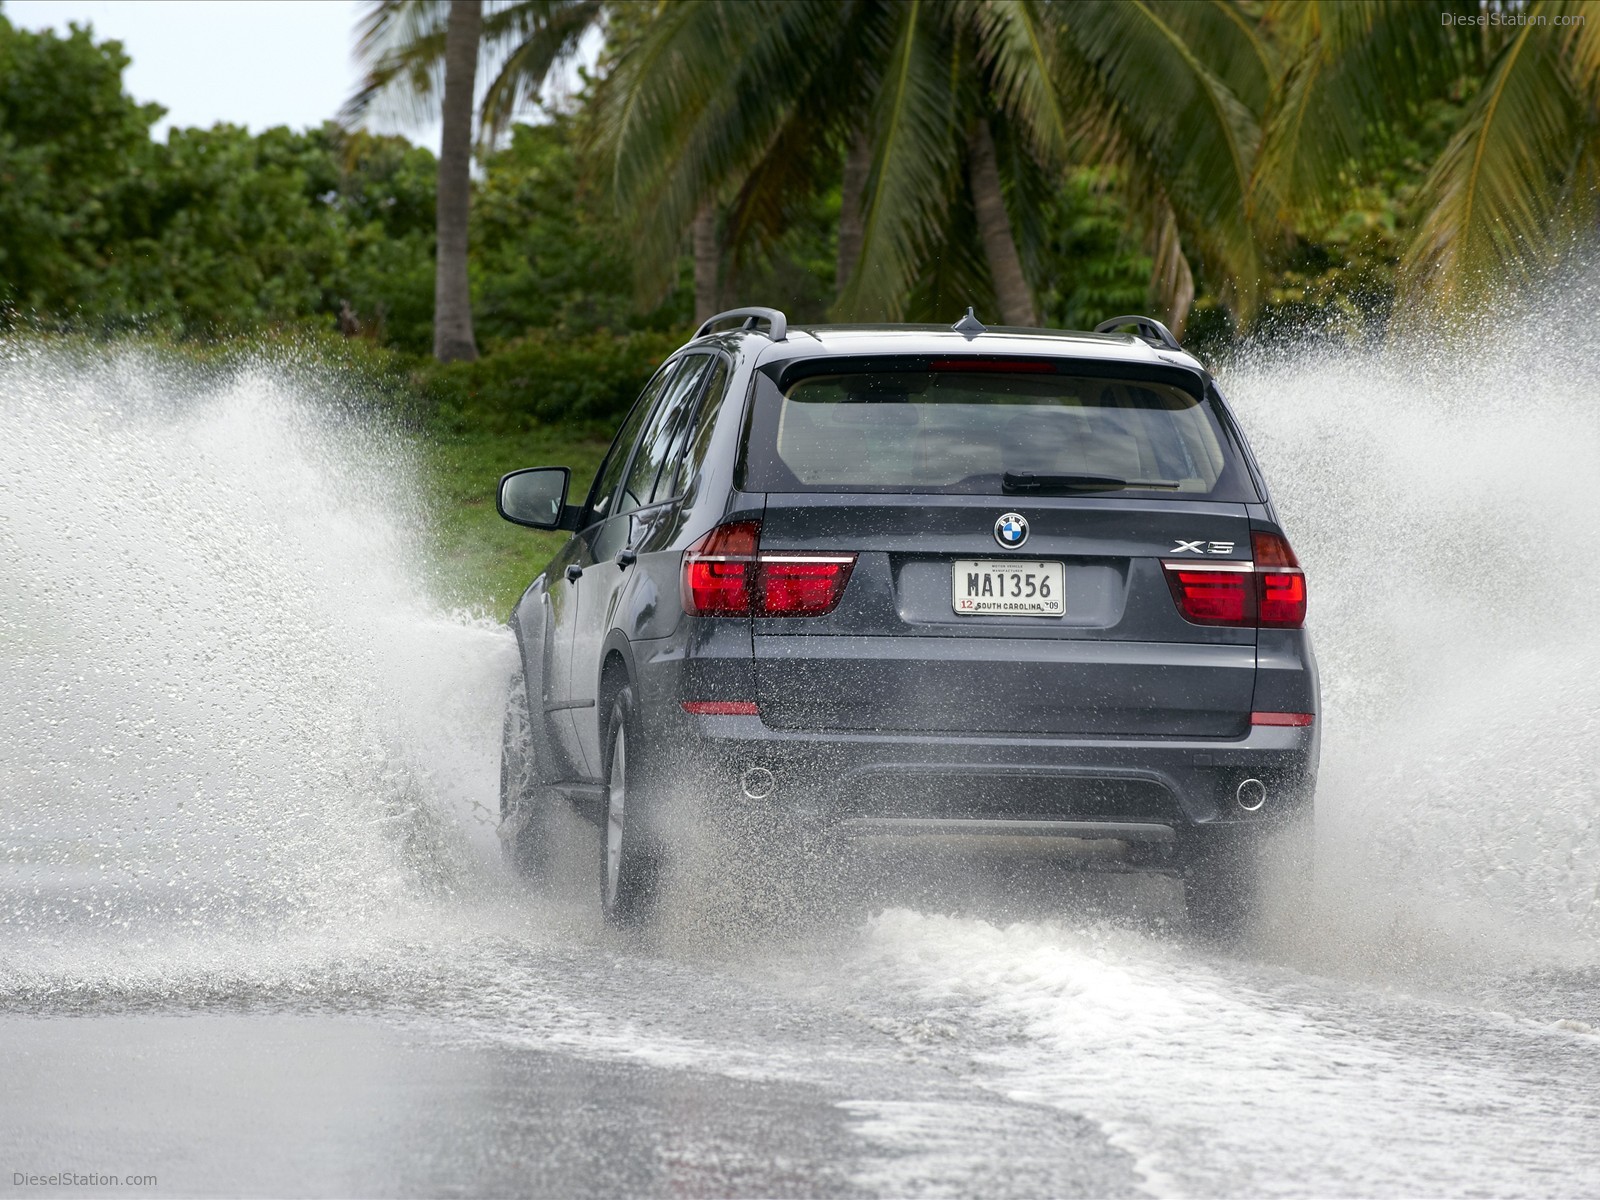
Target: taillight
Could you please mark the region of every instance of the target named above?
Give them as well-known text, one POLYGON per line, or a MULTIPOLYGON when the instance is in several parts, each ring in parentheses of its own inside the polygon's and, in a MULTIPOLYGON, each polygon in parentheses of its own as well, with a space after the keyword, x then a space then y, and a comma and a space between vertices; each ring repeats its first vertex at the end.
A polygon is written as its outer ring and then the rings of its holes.
POLYGON ((1304 576, 1296 557, 1287 540, 1278 534, 1255 530, 1252 534, 1253 555, 1255 559, 1258 600, 1258 623, 1264 627, 1299 628, 1304 624, 1307 608, 1307 594, 1304 576))
POLYGON ((687 613, 722 616, 746 615, 751 613, 756 553, 759 541, 760 521, 745 521, 726 524, 713 529, 685 552, 683 563, 683 605, 687 613))
POLYGON ((1166 561, 1162 566, 1178 609, 1187 620, 1197 624, 1253 627, 1298 628, 1303 625, 1308 604, 1304 575, 1288 542, 1280 534, 1252 531, 1252 563, 1228 562, 1166 561))
POLYGON ((829 612, 837 605, 854 564, 855 556, 762 555, 758 557, 759 575, 764 603, 760 611, 765 615, 780 616, 820 615, 829 612))
POLYGON ((684 553, 682 596, 686 613, 716 616, 814 616, 832 611, 842 595, 856 560, 856 554, 820 555, 761 551, 759 547, 761 526, 759 521, 741 521, 718 526, 684 553))
POLYGON ((1180 611, 1191 622, 1210 625, 1254 625, 1255 593, 1253 573, 1249 563, 1230 563, 1184 564, 1166 563, 1165 572, 1169 586, 1180 611))

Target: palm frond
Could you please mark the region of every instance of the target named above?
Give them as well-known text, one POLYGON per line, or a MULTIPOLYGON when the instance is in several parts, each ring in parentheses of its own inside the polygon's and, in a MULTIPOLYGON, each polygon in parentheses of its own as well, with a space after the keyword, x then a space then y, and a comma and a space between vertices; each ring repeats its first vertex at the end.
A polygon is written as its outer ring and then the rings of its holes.
POLYGON ((1040 274, 1053 229, 1047 215, 1061 187, 1062 170, 1058 165, 1042 163, 1034 152, 1031 140, 1025 133, 1003 122, 991 122, 997 153, 997 161, 1004 186, 1006 205, 1015 243, 1027 278, 1040 287, 1049 286, 1040 274))
POLYGON ((835 9, 842 26, 832 41, 808 49, 821 60, 794 96, 780 130, 745 177, 726 216, 729 242, 736 264, 748 249, 770 248, 807 211, 820 193, 838 182, 847 148, 858 138, 865 125, 877 77, 874 51, 884 44, 884 7, 876 4, 854 4, 835 9))
POLYGON ((885 64, 871 119, 875 159, 863 196, 863 241, 860 261, 836 307, 840 316, 899 319, 918 275, 941 239, 954 182, 958 179, 963 140, 957 98, 960 76, 952 67, 953 48, 940 29, 940 16, 926 0, 909 0, 899 8, 899 26, 885 64))
POLYGON ((1251 187, 1258 207, 1270 209, 1285 221, 1296 212, 1318 212, 1349 183, 1349 172, 1389 144, 1398 125, 1424 101, 1443 95, 1463 71, 1472 52, 1473 37, 1441 36, 1441 13, 1476 11, 1476 0, 1450 0, 1439 6, 1402 0, 1275 0, 1266 17, 1286 47, 1284 66, 1271 97, 1263 127, 1262 148, 1251 187))
POLYGON ((906 296, 901 317, 906 320, 948 323, 958 318, 968 305, 972 305, 980 319, 991 325, 1001 320, 971 196, 965 189, 957 189, 941 224, 940 237, 930 247, 910 293, 906 296))
POLYGON ((1569 21, 1564 50, 1569 66, 1570 76, 1577 91, 1591 107, 1600 108, 1600 14, 1591 0, 1566 0, 1549 6, 1553 14, 1559 14, 1569 21))
POLYGON ((1043 163, 1063 162, 1071 139, 1071 124, 1057 82, 1060 72, 1056 10, 1035 0, 966 0, 964 18, 973 30, 977 60, 987 73, 994 103, 1027 137, 1034 155, 1043 163))
POLYGON ((376 105, 387 105, 419 124, 437 116, 439 95, 442 91, 445 35, 449 9, 448 0, 372 0, 357 23, 354 57, 364 71, 356 90, 340 109, 339 120, 348 126, 360 122, 376 105))
POLYGON ((1202 61, 1180 33, 1149 0, 1085 0, 1069 9, 1065 27, 1076 56, 1077 91, 1103 97, 1095 113, 1101 127, 1092 132, 1102 158, 1130 170, 1130 176, 1157 179, 1183 230, 1185 239, 1219 278, 1228 281, 1235 309, 1246 318, 1255 308, 1260 273, 1260 231, 1250 203, 1250 181, 1259 138, 1258 125, 1247 107, 1202 61))
POLYGON ((587 33, 604 19, 604 0, 520 0, 485 16, 483 31, 485 58, 500 65, 485 90, 480 106, 486 140, 503 132, 523 107, 539 105, 544 88, 554 69, 572 60, 587 33))
POLYGON ((750 169, 732 202, 726 216, 727 241, 736 267, 749 249, 762 250, 772 246, 809 211, 822 190, 838 181, 841 138, 818 135, 838 122, 835 114, 818 110, 815 96, 804 97, 760 160, 750 169))
MULTIPOLYGON (((1594 196, 1574 196, 1565 185, 1587 142, 1586 114, 1575 93, 1563 61, 1562 40, 1531 23, 1523 27, 1501 53, 1461 125, 1438 160, 1423 187, 1424 215, 1402 264, 1402 283, 1408 294, 1436 308, 1457 305, 1509 283, 1526 280, 1558 253, 1560 232, 1570 220, 1593 217, 1594 196)), ((1537 16, 1545 7, 1535 3, 1529 13, 1537 16)))
POLYGON ((702 3, 663 6, 637 42, 625 50, 602 87, 591 152, 607 164, 616 203, 634 224, 642 293, 662 283, 676 256, 681 235, 704 203, 738 186, 769 151, 807 91, 823 82, 819 73, 831 60, 826 48, 836 45, 849 24, 851 6, 827 0, 794 0, 760 3, 707 0, 702 3))
POLYGON ((1258 119, 1265 111, 1278 72, 1272 49, 1237 0, 1151 0, 1150 9, 1180 36, 1193 53, 1258 119))
POLYGON ((1191 269, 1183 247, 1177 215, 1163 194, 1153 200, 1156 211, 1153 234, 1153 264, 1150 285, 1150 300, 1157 314, 1177 336, 1181 335, 1195 297, 1195 285, 1191 269))
MULTIPOLYGON (((493 0, 485 6, 481 37, 481 60, 493 70, 480 102, 480 136, 488 141, 503 131, 524 104, 536 104, 550 72, 577 52, 584 35, 604 18, 605 0, 493 0)), ((355 58, 365 68, 357 89, 340 111, 341 122, 356 124, 375 107, 385 107, 418 124, 438 116, 449 0, 373 0, 357 23, 355 58)))

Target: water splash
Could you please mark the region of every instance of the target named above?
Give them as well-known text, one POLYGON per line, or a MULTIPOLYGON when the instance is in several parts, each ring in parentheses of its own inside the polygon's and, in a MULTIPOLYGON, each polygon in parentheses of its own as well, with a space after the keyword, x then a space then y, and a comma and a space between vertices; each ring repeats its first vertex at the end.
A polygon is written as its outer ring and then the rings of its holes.
POLYGON ((333 372, 272 362, 207 372, 139 351, 92 353, 13 345, 0 348, 0 684, 0 796, 4 796, 5 926, 38 937, 35 965, 59 925, 127 938, 200 929, 247 938, 391 920, 400 905, 477 886, 492 837, 493 754, 512 651, 504 629, 435 611, 418 587, 422 522, 407 442, 348 398, 353 384, 333 372))
MULTIPOLYGON (((419 971, 476 926, 462 899, 497 906, 500 932, 517 939, 551 915, 496 901, 502 877, 493 846, 500 702, 515 651, 502 627, 442 611, 426 598, 416 466, 406 439, 349 397, 356 384, 335 370, 270 362, 205 372, 139 351, 75 352, 0 343, 0 787, 0 995, 49 994, 80 985, 154 993, 221 994, 248 979, 388 980, 396 947, 414 946, 419 971)), ((1587 551, 1600 527, 1588 473, 1600 456, 1600 419, 1584 390, 1600 352, 1589 335, 1573 331, 1452 346, 1415 340, 1368 348, 1304 347, 1243 356, 1222 377, 1266 468, 1313 586, 1313 624, 1327 699, 1319 823, 1324 872, 1319 923, 1325 950, 1372 961, 1372 946, 1453 957, 1463 965, 1593 961, 1600 921, 1600 835, 1595 736, 1600 717, 1600 637, 1589 617, 1600 561, 1587 551)))
POLYGON ((1593 962, 1600 937, 1600 639, 1593 598, 1600 593, 1600 508, 1592 481, 1600 450, 1600 414, 1590 393, 1600 348, 1593 330, 1572 329, 1566 308, 1513 315, 1473 336, 1449 342, 1419 335, 1376 346, 1304 346, 1244 356, 1221 380, 1248 431, 1311 580, 1313 634, 1323 673, 1326 709, 1318 818, 1325 924, 1366 939, 1394 937, 1414 950, 1510 962, 1531 955, 1593 962))

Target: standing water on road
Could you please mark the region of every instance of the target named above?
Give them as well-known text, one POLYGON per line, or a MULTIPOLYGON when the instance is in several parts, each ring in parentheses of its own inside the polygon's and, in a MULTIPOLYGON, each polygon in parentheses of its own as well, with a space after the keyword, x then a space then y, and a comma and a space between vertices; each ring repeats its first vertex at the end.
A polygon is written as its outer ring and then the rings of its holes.
POLYGON ((1556 1194, 1591 1189, 1600 1175, 1600 761, 1600 630, 1590 614, 1600 587, 1600 507, 1589 481, 1600 455, 1600 417, 1587 390, 1600 365, 1594 334, 1529 319, 1470 346, 1416 338, 1368 348, 1320 345, 1246 355, 1220 377, 1262 461, 1311 584, 1311 620, 1326 692, 1316 901, 1290 942, 1228 955, 1193 943, 1161 896, 1097 895, 1092 903, 985 896, 887 909, 842 928, 632 945, 600 930, 589 897, 530 899, 507 881, 494 854, 500 710, 516 651, 497 621, 445 612, 428 600, 424 513, 407 440, 347 395, 353 386, 330 369, 277 363, 199 372, 143 353, 0 346, 0 1011, 106 1017, 136 1009, 336 1011, 442 1029, 477 1042, 820 1089, 862 1145, 827 1191, 1029 1194, 1079 1191, 1556 1194))

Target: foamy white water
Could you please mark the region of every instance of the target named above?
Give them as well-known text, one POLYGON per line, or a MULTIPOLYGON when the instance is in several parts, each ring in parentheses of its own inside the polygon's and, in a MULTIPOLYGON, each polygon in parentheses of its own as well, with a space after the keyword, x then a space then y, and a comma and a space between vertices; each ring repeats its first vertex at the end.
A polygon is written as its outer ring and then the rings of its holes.
POLYGON ((1600 497, 1591 481, 1600 453, 1600 412, 1589 394, 1600 356, 1594 331, 1536 312, 1475 339, 1448 344, 1418 335, 1375 348, 1301 348, 1245 359, 1222 379, 1253 441, 1312 584, 1311 626, 1322 667, 1326 709, 1318 816, 1324 903, 1344 926, 1388 931, 1440 952, 1595 961, 1600 933, 1600 636, 1593 599, 1600 591, 1600 497))
POLYGON ((48 911, 97 924, 200 928, 360 924, 422 894, 476 886, 498 812, 483 805, 492 791, 501 685, 513 658, 504 630, 431 608, 419 586, 422 519, 405 444, 340 394, 349 383, 310 369, 261 366, 210 378, 142 353, 76 354, 13 346, 0 363, 0 662, 0 722, 9 732, 0 755, 0 792, 6 799, 4 858, 12 874, 42 883, 44 899, 24 899, 12 919, 26 926, 48 911))
POLYGON ((979 1065, 971 1077, 1011 1101, 1054 1106, 1092 1118, 1131 1158, 1146 1189, 1156 1195, 1541 1195, 1584 1189, 1600 1178, 1600 1152, 1591 1135, 1600 1113, 1600 1035, 1577 1015, 1593 1016, 1594 991, 1560 1019, 1545 1005, 1522 1011, 1485 1008, 1426 984, 1348 983, 1336 986, 1281 967, 1243 964, 1127 929, 1050 921, 1009 924, 893 910, 872 921, 844 965, 856 996, 898 996, 899 1030, 940 1029, 979 1065))
POLYGON ((742 936, 629 948, 598 932, 590 894, 550 903, 508 890, 493 847, 500 710, 515 650, 495 622, 442 611, 428 596, 416 471, 406 441, 350 398, 352 382, 327 369, 276 362, 206 374, 141 353, 0 346, 0 1009, 107 1013, 125 1006, 331 1006, 438 1024, 456 1036, 825 1090, 881 1155, 855 1177, 869 1193, 950 1194, 1115 1189, 1122 1154, 1134 1185, 1156 1194, 1564 1194, 1593 1190, 1600 1164, 1590 1133, 1600 1115, 1600 770, 1600 638, 1590 614, 1600 562, 1586 552, 1600 523, 1587 472, 1600 455, 1600 419, 1586 393, 1600 349, 1577 334, 1485 343, 1493 353, 1413 341, 1363 349, 1315 347, 1245 358, 1222 374, 1311 578, 1312 623, 1326 694, 1317 902, 1290 942, 1223 957, 1148 919, 1148 900, 1124 896, 1130 919, 998 902, 896 909, 785 945, 742 936), (1063 1158, 1074 1129, 1110 1139, 1063 1158))

